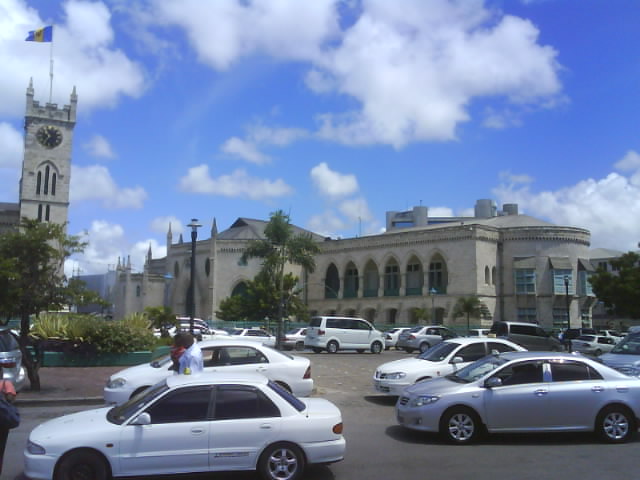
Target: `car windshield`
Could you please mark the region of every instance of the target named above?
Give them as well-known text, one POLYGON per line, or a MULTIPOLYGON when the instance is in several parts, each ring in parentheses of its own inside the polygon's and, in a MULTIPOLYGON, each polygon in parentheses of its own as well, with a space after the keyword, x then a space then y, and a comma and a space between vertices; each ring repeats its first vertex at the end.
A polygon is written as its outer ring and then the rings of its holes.
POLYGON ((233 329, 230 333, 232 335, 241 335, 243 333, 244 329, 236 328, 237 329, 233 329))
POLYGON ((449 354, 456 348, 460 345, 454 342, 441 342, 430 348, 418 355, 418 359, 434 362, 440 362, 444 361, 449 354))
POLYGON ((0 331, 0 351, 5 351, 19 350, 19 346, 17 342, 14 337, 9 330, 0 331))
POLYGON ((618 354, 640 355, 640 334, 633 334, 626 337, 621 341, 612 349, 611 353, 618 354))
POLYGON ((109 410, 107 414, 107 420, 112 423, 119 425, 123 423, 134 414, 157 398, 169 389, 166 383, 166 379, 165 379, 134 396, 126 402, 109 410))
POLYGON ((166 366, 170 363, 171 363, 171 359, 169 354, 162 356, 154 360, 150 363, 150 366, 154 368, 162 368, 166 366))
POLYGON ((494 355, 489 355, 463 368, 457 372, 447 375, 445 378, 458 383, 470 383, 479 379, 498 368, 507 362, 508 360, 503 357, 494 355))

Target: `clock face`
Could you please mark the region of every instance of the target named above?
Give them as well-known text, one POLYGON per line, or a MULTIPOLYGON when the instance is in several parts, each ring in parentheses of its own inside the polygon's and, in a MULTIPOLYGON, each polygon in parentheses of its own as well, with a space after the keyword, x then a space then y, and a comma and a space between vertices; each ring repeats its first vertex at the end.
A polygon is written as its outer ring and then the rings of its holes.
POLYGON ((36 133, 36 138, 40 144, 47 148, 54 148, 58 146, 62 141, 63 136, 61 131, 57 128, 50 125, 40 127, 36 133))

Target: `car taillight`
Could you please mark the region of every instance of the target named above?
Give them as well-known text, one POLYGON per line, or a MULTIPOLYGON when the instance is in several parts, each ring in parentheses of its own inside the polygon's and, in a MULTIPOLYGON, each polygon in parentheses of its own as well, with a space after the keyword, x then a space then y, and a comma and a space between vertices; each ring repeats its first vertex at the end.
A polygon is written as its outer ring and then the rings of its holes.
POLYGON ((15 368, 16 366, 16 361, 13 359, 7 359, 3 360, 0 360, 0 367, 5 368, 15 368))
POLYGON ((343 430, 343 424, 342 422, 333 426, 332 431, 336 434, 342 434, 343 430))
POLYGON ((303 378, 304 379, 310 379, 311 377, 311 372, 310 365, 306 370, 304 375, 303 378))
POLYGON ((320 336, 325 334, 325 331, 323 330, 318 330, 318 335, 320 336))
POLYGON ((410 339, 414 339, 416 338, 415 335, 411 334, 408 338, 410 339))

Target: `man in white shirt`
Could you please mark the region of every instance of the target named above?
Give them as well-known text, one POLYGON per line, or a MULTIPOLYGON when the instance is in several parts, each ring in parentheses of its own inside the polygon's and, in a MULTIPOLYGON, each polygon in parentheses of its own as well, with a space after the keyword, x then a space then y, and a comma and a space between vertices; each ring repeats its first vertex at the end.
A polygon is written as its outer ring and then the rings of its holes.
POLYGON ((179 363, 178 374, 195 374, 203 371, 203 362, 202 351, 196 343, 193 336, 189 333, 184 333, 180 332, 174 338, 174 344, 177 346, 182 346, 186 349, 179 359, 179 363))

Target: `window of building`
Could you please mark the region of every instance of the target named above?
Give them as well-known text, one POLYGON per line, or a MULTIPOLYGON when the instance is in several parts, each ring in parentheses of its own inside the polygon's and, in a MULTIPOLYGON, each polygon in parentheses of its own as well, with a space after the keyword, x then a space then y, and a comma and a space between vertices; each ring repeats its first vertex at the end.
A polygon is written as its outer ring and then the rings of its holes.
POLYGON ((569 295, 575 295, 575 286, 573 278, 573 274, 572 270, 566 269, 552 269, 553 279, 553 293, 557 295, 563 295, 566 293, 565 278, 569 279, 568 280, 568 291, 569 295))
POLYGON ((38 221, 42 221, 42 204, 39 204, 38 207, 38 215, 37 217, 38 221))
POLYGON ((553 308, 553 327, 557 329, 562 329, 567 328, 568 322, 567 308, 553 308))
POLYGON ((407 267, 406 282, 407 280, 406 291, 406 295, 422 295, 423 277, 421 265, 418 263, 410 263, 407 267))
POLYGON ((516 294, 523 294, 523 295, 536 293, 536 278, 535 269, 523 268, 521 269, 515 269, 515 276, 516 294))
POLYGON ((210 269, 211 265, 210 258, 207 257, 205 261, 205 265, 204 267, 206 276, 209 277, 210 275, 210 269))
POLYGON ((484 275, 484 281, 485 285, 489 285, 490 283, 490 270, 488 266, 485 266, 484 275))
POLYGON ((366 265, 363 278, 364 286, 363 297, 378 297, 379 280, 379 276, 378 272, 377 267, 373 261, 369 261, 366 265))
POLYGON ((55 196, 56 192, 56 187, 57 177, 56 173, 53 173, 52 178, 51 191, 51 195, 54 196, 55 196))
POLYGON ((590 309, 583 309, 581 312, 581 322, 583 327, 591 327, 592 325, 592 313, 590 309))
POLYGON ((45 208, 45 221, 49 221, 50 219, 50 205, 46 205, 45 208))
POLYGON ((384 291, 385 296, 397 296, 399 293, 400 283, 399 268, 397 264, 390 264, 385 267, 384 287, 384 291))
POLYGON ((491 270, 491 284, 494 285, 496 284, 496 268, 494 265, 491 270))
POLYGON ((136 297, 140 297, 141 295, 141 288, 138 284, 138 286, 136 286, 136 297))
POLYGON ((353 298, 357 297, 359 288, 359 280, 358 271, 356 267, 351 263, 345 271, 345 281, 344 298, 353 298))
POLYGON ((44 194, 47 195, 48 193, 49 182, 50 168, 49 166, 46 166, 45 171, 44 190, 44 194))
POLYGON ((429 289, 435 289, 438 294, 446 294, 446 267, 443 260, 438 259, 430 262, 429 267, 429 289))
POLYGON ((42 177, 42 173, 40 170, 37 174, 36 190, 36 194, 39 195, 41 191, 42 177))
POLYGON ((578 271, 578 283, 579 295, 584 296, 594 296, 591 284, 589 280, 592 276, 592 272, 586 271, 578 271))
POLYGON ((517 308, 517 322, 537 323, 537 313, 536 308, 517 308))
POLYGON ((325 299, 339 298, 340 280, 338 270, 336 266, 332 263, 327 269, 326 276, 324 284, 325 288, 325 299))
POLYGON ((178 278, 180 271, 179 265, 178 261, 175 261, 174 266, 174 278, 178 278))

